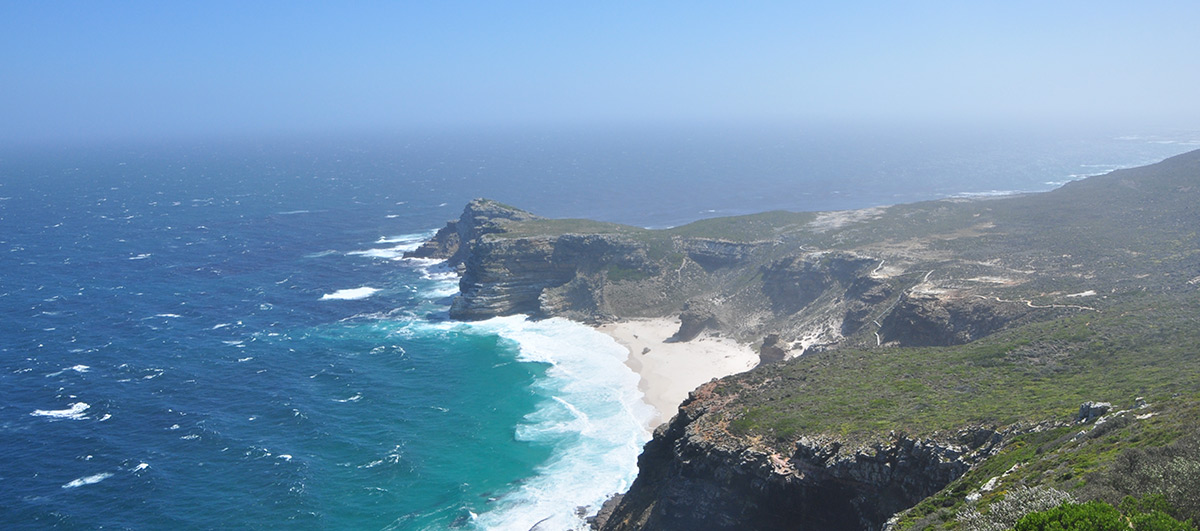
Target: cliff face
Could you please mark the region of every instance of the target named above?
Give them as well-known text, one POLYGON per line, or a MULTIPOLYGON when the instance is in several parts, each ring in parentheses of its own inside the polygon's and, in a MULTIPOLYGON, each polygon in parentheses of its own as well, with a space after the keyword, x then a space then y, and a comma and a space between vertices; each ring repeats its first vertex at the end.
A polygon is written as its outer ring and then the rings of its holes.
POLYGON ((716 382, 698 388, 671 422, 659 428, 639 459, 639 476, 628 493, 610 503, 593 526, 605 530, 658 529, 662 530, 727 529, 785 530, 802 529, 852 530, 880 528, 891 515, 940 490, 967 471, 971 466, 997 451, 1005 436, 986 428, 964 430, 946 437, 914 439, 899 434, 886 443, 851 449, 835 437, 800 437, 789 455, 751 444, 743 438, 730 434, 721 418, 727 399, 713 393, 716 382))
POLYGON ((566 234, 554 237, 503 238, 475 241, 466 259, 465 272, 460 282, 460 295, 455 298, 449 315, 457 319, 484 319, 495 316, 522 313, 538 316, 561 315, 599 317, 609 314, 601 287, 604 275, 612 271, 628 271, 634 274, 650 274, 654 268, 645 258, 645 249, 633 242, 615 236, 566 234))
POLYGON ((484 235, 504 232, 503 223, 511 221, 527 221, 541 218, 522 210, 487 199, 477 199, 468 203, 459 219, 449 222, 435 233, 434 237, 415 250, 405 254, 405 258, 421 258, 446 260, 449 265, 462 268, 473 247, 484 235))

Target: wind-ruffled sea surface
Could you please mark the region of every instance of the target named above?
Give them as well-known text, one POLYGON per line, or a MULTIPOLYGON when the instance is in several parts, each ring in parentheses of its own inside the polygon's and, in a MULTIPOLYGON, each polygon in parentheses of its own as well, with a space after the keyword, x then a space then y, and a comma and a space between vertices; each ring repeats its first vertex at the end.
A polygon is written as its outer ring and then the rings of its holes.
POLYGON ((652 227, 673 226, 700 218, 762 211, 847 209, 960 195, 987 195, 1044 190, 1083 176, 1155 161, 1197 147, 1195 135, 969 133, 946 131, 787 130, 568 131, 110 146, 13 150, 0 153, 0 522, 7 528, 193 528, 514 529, 579 527, 606 497, 629 486, 651 414, 616 342, 584 326, 559 319, 531 322, 519 315, 471 323, 450 322, 445 314, 458 280, 435 263, 401 258, 475 197, 488 196, 547 216, 595 218, 652 227))

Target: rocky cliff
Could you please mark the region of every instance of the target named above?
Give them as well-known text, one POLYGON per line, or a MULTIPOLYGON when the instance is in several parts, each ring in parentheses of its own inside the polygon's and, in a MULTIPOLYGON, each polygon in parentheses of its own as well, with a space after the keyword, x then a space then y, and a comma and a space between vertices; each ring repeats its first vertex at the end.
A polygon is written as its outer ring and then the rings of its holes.
POLYGON ((880 528, 889 517, 938 491, 999 449, 1005 435, 988 428, 965 429, 945 437, 918 439, 892 433, 888 441, 854 448, 834 436, 799 437, 788 453, 730 434, 723 419, 730 398, 714 392, 716 382, 699 387, 683 405, 671 422, 659 428, 639 458, 639 476, 628 494, 613 500, 593 525, 605 530, 654 529, 670 530, 723 529, 791 530, 796 529, 849 530, 880 528))

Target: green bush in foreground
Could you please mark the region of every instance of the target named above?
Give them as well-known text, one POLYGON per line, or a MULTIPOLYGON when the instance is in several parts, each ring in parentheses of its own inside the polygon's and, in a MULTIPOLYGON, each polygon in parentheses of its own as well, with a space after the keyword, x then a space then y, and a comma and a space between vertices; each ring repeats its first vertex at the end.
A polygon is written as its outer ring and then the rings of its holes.
POLYGON ((1123 517, 1117 509, 1104 502, 1093 501, 1082 504, 1067 503, 1050 510, 1031 513, 1021 518, 1015 526, 1015 531, 1123 531, 1129 528, 1123 517))
POLYGON ((1128 496, 1120 505, 1126 514, 1109 504, 1101 501, 1093 501, 1082 504, 1066 503, 1052 509, 1027 514, 1016 523, 1014 531, 1122 531, 1131 529, 1135 531, 1197 531, 1190 520, 1181 522, 1168 514, 1173 508, 1160 496, 1148 496, 1140 500, 1128 496))

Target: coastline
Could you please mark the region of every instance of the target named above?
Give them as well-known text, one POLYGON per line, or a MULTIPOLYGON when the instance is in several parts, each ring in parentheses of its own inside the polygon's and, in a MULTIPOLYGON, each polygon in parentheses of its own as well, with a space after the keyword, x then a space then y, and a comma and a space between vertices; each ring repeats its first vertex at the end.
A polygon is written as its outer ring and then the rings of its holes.
POLYGON ((679 321, 668 318, 628 320, 600 325, 595 329, 613 338, 630 352, 625 364, 641 377, 638 384, 646 402, 657 412, 648 427, 652 430, 672 417, 680 404, 696 387, 713 379, 746 371, 758 365, 759 356, 751 347, 727 338, 715 336, 705 333, 689 342, 665 342, 678 330, 679 321))

